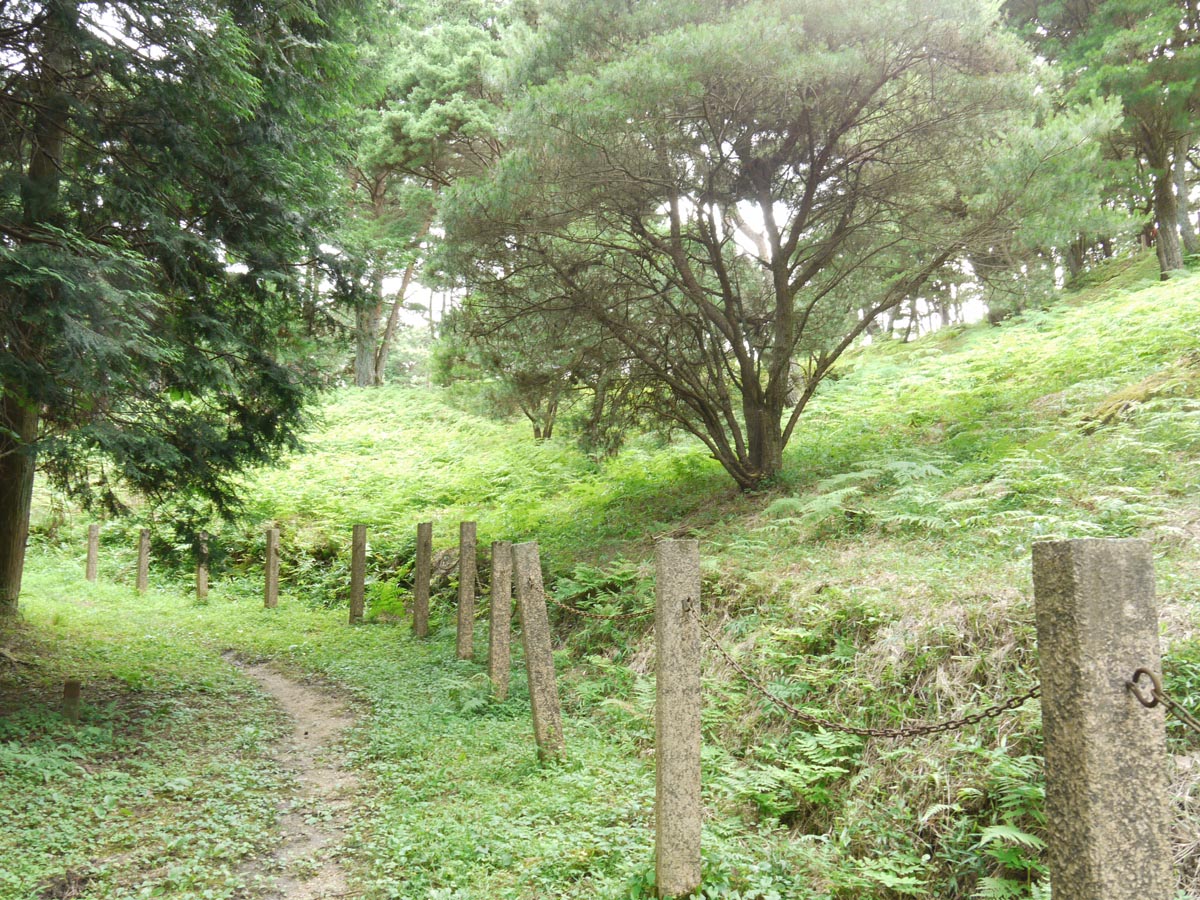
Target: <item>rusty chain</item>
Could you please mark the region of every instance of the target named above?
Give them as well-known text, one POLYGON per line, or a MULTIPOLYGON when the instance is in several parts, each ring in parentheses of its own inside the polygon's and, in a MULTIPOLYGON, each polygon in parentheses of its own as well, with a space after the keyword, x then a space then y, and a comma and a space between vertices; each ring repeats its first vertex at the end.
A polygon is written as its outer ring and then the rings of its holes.
POLYGON ((849 725, 824 718, 805 712, 777 695, 745 669, 720 643, 712 632, 701 622, 700 627, 709 641, 739 675, 762 695, 800 721, 811 726, 824 728, 831 731, 868 738, 883 738, 900 739, 953 731, 994 718, 1019 707, 1029 700, 1040 696, 1041 687, 1039 683, 1025 692, 984 710, 958 718, 935 723, 926 723, 899 728, 869 728, 849 725))
POLYGON ((1145 708, 1152 709, 1161 704, 1168 708, 1178 720, 1196 732, 1200 735, 1200 722, 1185 708, 1165 692, 1160 675, 1146 668, 1138 668, 1134 673, 1132 679, 1126 682, 1126 687, 1145 708), (1143 676, 1148 677, 1151 683, 1150 696, 1146 696, 1139 684, 1143 676))

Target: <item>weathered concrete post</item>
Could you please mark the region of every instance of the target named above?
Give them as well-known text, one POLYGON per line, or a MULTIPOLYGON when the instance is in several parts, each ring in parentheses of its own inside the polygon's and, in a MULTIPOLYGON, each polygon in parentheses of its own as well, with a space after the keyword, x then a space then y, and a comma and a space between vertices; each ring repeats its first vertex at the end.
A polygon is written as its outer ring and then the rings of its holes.
POLYGON ((64 687, 62 707, 64 718, 73 723, 78 722, 81 696, 81 681, 76 679, 70 679, 65 682, 64 687))
POLYGON ((96 582, 98 575, 99 530, 100 526, 94 522, 88 526, 87 549, 85 576, 87 581, 96 582))
POLYGON ((1173 894, 1165 721, 1163 708, 1146 709, 1128 692, 1126 684, 1140 666, 1161 673, 1151 548, 1145 541, 1086 539, 1034 543, 1033 565, 1047 779, 1046 798, 1049 862, 1053 895, 1064 900, 1168 900, 1173 894))
POLYGON ((476 551, 476 522, 460 522, 459 559, 459 575, 457 621, 457 658, 469 661, 473 656, 473 629, 475 609, 475 587, 477 571, 476 551))
POLYGON ((493 697, 502 702, 508 694, 511 667, 510 642, 512 607, 512 583, 513 567, 511 542, 497 541, 492 543, 491 592, 490 596, 488 673, 492 686, 493 697))
POLYGON ((367 526, 363 524, 357 524, 353 526, 351 569, 351 591, 349 617, 350 624, 361 623, 363 619, 365 586, 367 535, 367 526))
POLYGON ((276 608, 278 603, 279 582, 280 544, 280 530, 276 528, 267 528, 266 534, 264 599, 264 607, 270 609, 276 608))
POLYGON ((145 593, 148 589, 149 564, 150 556, 150 542, 151 534, 149 529, 143 527, 139 534, 138 556, 136 580, 136 589, 138 593, 145 593))
POLYGON ((534 732, 539 758, 544 761, 561 757, 565 750, 550 631, 537 543, 531 542, 512 546, 515 585, 518 609, 521 620, 525 659, 533 717, 534 732))
POLYGON ((656 883, 660 898, 681 897, 692 893, 701 882, 701 650, 699 624, 701 579, 698 542, 694 540, 662 540, 656 543, 656 640, 657 670, 656 693, 656 883))
POLYGON ((428 636, 428 627, 432 557, 432 522, 418 523, 414 588, 413 621, 413 632, 416 637, 423 638, 428 636))
POLYGON ((207 602, 209 587, 209 558, 208 535, 205 531, 199 535, 197 546, 196 575, 196 599, 200 602, 207 602))

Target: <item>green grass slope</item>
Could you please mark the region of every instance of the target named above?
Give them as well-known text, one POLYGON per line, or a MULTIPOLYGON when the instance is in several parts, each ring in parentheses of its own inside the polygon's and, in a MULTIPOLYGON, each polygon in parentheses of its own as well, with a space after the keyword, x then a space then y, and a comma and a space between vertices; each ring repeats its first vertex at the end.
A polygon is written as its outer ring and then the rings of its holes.
MULTIPOLYGON (((689 534, 702 541, 706 619, 736 661, 790 702, 832 720, 877 728, 959 715, 1027 690, 1037 676, 1029 563, 1031 542, 1047 536, 1141 536, 1154 542, 1169 690, 1194 707, 1200 704, 1200 276, 1156 282, 1152 259, 1110 266, 1051 307, 1001 325, 948 330, 908 344, 886 342, 854 352, 822 391, 796 433, 779 482, 757 495, 741 495, 699 448, 640 439, 614 460, 596 464, 563 442, 534 443, 524 426, 463 413, 432 392, 391 388, 333 394, 304 454, 248 480, 247 519, 216 537, 228 551, 207 607, 166 592, 144 602, 118 590, 80 608, 79 521, 62 526, 49 510, 38 520, 28 605, 34 633, 53 633, 58 617, 86 644, 94 615, 137 636, 153 621, 169 641, 141 649, 141 666, 153 669, 163 648, 196 644, 200 662, 226 646, 272 656, 299 670, 320 672, 359 695, 366 715, 354 751, 371 787, 349 854, 365 896, 419 898, 649 897, 653 644, 645 620, 600 621, 554 610, 571 762, 545 771, 533 766, 524 687, 502 705, 488 701, 479 666, 452 660, 453 575, 438 584, 434 642, 420 646, 391 622, 407 602, 416 522, 434 521, 436 549, 452 548, 459 519, 478 520, 480 541, 538 539, 550 587, 576 605, 602 611, 636 611, 650 604, 650 553, 655 536, 689 534), (343 626, 350 526, 370 525, 372 624, 357 630, 343 626), (270 522, 284 529, 286 597, 278 615, 258 608, 261 528, 270 522)), ((706 897, 809 900, 1045 897, 1039 713, 1035 702, 978 726, 911 741, 871 741, 802 725, 758 694, 711 648, 705 666, 706 897)), ((1200 740, 1172 724, 1180 897, 1200 897, 1200 740)), ((106 527, 105 579, 131 583, 131 524, 106 527)), ((209 871, 196 879, 214 896, 235 896, 238 888, 209 871)), ((33 740, 16 729, 8 739, 21 748, 33 740)))

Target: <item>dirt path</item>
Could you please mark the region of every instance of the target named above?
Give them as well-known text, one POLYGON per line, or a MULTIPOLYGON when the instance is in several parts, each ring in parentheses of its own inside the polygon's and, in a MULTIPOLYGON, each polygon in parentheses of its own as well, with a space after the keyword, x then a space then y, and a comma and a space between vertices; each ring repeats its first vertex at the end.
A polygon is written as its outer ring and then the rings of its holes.
POLYGON ((338 859, 338 848, 346 834, 340 824, 359 782, 352 775, 338 766, 332 752, 344 731, 354 723, 344 704, 331 694, 283 675, 267 664, 239 666, 282 706, 292 721, 293 732, 282 744, 279 762, 296 777, 299 786, 294 794, 280 801, 282 842, 271 858, 254 862, 244 870, 251 882, 264 885, 256 895, 268 900, 324 900, 350 896, 346 875, 338 859))

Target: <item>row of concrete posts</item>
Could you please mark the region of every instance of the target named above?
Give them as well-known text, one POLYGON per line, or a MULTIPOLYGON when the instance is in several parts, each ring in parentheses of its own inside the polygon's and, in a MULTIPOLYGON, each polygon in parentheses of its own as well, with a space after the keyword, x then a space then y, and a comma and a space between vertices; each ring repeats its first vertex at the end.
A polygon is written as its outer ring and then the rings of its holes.
MULTIPOLYGON (((1035 543, 1032 551, 1045 761, 1048 852, 1053 895, 1064 900, 1170 900, 1174 892, 1165 715, 1161 704, 1148 709, 1129 689, 1135 672, 1142 668, 1162 676, 1151 547, 1139 540, 1086 539, 1035 543)), ((684 897, 701 884, 701 710, 700 559, 697 541, 664 539, 656 544, 656 883, 660 898, 684 897)), ((514 594, 520 619, 535 738, 540 759, 560 758, 565 750, 548 615, 537 543, 493 542, 488 671, 496 698, 506 698, 509 686, 511 617, 514 594)), ((472 659, 476 573, 476 525, 465 521, 460 526, 456 655, 472 659)), ((428 636, 433 523, 418 524, 412 627, 415 636, 428 636)), ((362 621, 367 547, 366 526, 355 525, 352 537, 350 622, 362 621)), ((278 604, 279 531, 269 529, 266 544, 265 606, 278 604)), ((136 589, 146 591, 150 533, 141 530, 136 589)), ((89 528, 86 578, 95 581, 99 526, 89 528)), ((202 564, 197 573, 197 592, 207 591, 207 570, 202 564)))
MULTIPOLYGON (((1163 705, 1147 706, 1130 690, 1143 668, 1161 679, 1159 627, 1150 544, 1140 540, 1089 539, 1039 542, 1032 548, 1045 762, 1048 858, 1053 896, 1065 900, 1170 900, 1174 895, 1166 727, 1163 705)), ((694 542, 669 541, 658 544, 656 751, 657 886, 661 897, 684 897, 700 886, 700 699, 699 560, 694 542)))
MULTIPOLYGON (((139 530, 138 550, 135 581, 137 593, 144 593, 148 590, 151 546, 151 531, 147 527, 139 530)), ((90 582, 96 582, 98 577, 99 563, 99 548, 100 526, 93 522, 88 529, 85 569, 85 579, 90 582)), ((198 546, 198 560, 196 570, 196 590, 198 599, 207 599, 209 583, 207 536, 202 534, 198 546)), ((278 567, 276 562, 275 575, 277 596, 278 567)), ((277 541, 279 531, 273 530, 277 541)), ((268 546, 268 561, 271 557, 268 546)), ((268 574, 271 569, 268 562, 268 574)))

